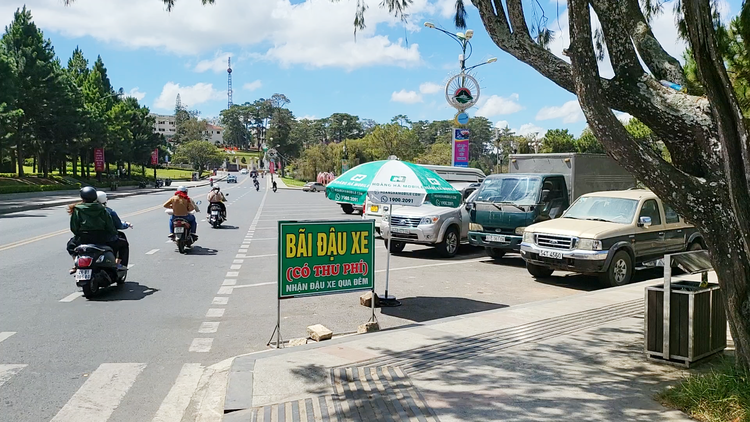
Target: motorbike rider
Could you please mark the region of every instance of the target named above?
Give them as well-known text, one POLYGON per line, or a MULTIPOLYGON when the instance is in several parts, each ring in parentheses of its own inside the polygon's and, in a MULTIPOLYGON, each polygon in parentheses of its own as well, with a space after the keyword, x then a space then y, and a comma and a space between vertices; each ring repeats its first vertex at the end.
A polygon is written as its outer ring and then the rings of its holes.
POLYGON ((274 180, 272 183, 272 188, 275 193, 277 189, 277 182, 274 180))
POLYGON ((212 176, 211 178, 209 178, 210 185, 212 188, 214 184, 212 176))
POLYGON ((188 189, 184 186, 179 186, 174 196, 164 203, 163 207, 173 209, 173 214, 170 218, 169 223, 170 233, 168 237, 174 240, 174 232, 173 219, 176 217, 184 218, 189 222, 191 229, 191 233, 196 241, 198 237, 196 233, 197 227, 197 223, 195 217, 190 211, 200 212, 200 211, 195 203, 188 195, 188 189))
POLYGON ((123 233, 118 230, 124 230, 128 228, 133 227, 130 223, 122 221, 114 210, 107 206, 107 194, 102 191, 97 191, 97 200, 105 209, 110 216, 115 227, 118 231, 116 236, 111 236, 108 240, 108 244, 115 243, 118 245, 118 254, 116 259, 116 263, 121 265, 127 267, 129 260, 129 244, 124 233, 123 233))
MULTIPOLYGON (((112 248, 115 255, 119 255, 119 248, 122 246, 117 242, 109 242, 117 233, 114 223, 104 206, 97 201, 97 190, 89 185, 80 189, 80 195, 82 202, 68 206, 68 212, 70 215, 70 229, 74 236, 68 241, 67 250, 71 256, 75 256, 75 249, 78 245, 85 244, 93 244, 106 245, 112 248)), ((71 273, 75 271, 74 267, 71 271, 71 273)))
POLYGON ((209 203, 209 207, 211 206, 210 204, 218 204, 223 219, 225 220, 227 219, 226 214, 226 207, 223 203, 227 200, 224 194, 220 191, 220 187, 217 185, 210 190, 207 196, 207 200, 209 203))

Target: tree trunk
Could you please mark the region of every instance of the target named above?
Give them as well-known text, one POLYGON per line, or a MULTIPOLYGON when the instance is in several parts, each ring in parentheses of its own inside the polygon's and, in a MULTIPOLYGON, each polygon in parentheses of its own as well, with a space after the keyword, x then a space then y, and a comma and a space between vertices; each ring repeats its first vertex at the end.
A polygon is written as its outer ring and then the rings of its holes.
POLYGON ((32 164, 32 173, 35 174, 37 173, 37 156, 38 155, 34 154, 32 164))
POLYGON ((131 177, 131 163, 129 160, 127 164, 127 169, 128 179, 132 178, 131 177))
POLYGON ((18 177, 24 177, 24 170, 23 166, 24 162, 22 147, 19 142, 19 144, 17 144, 16 153, 17 162, 18 170, 18 177))
POLYGON ((78 154, 74 152, 74 153, 71 154, 71 159, 72 165, 73 177, 77 177, 78 173, 77 167, 78 163, 77 156, 78 158, 78 154))

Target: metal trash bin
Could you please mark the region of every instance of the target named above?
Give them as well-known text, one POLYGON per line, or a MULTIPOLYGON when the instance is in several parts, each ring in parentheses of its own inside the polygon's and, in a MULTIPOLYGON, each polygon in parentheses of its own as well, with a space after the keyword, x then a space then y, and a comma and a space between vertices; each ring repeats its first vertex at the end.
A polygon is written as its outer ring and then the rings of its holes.
POLYGON ((727 343, 727 322, 723 296, 718 284, 708 282, 708 271, 712 269, 707 251, 695 251, 668 255, 664 259, 664 284, 645 288, 644 346, 647 359, 671 363, 686 367, 700 360, 725 350, 727 343), (671 282, 671 274, 673 262, 689 274, 701 274, 702 282, 686 281, 671 282))

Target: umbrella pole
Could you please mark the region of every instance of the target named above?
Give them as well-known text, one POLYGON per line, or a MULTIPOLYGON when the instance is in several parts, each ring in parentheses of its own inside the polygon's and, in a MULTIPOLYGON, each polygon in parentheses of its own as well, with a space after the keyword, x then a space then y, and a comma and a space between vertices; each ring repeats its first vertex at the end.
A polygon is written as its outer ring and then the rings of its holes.
POLYGON ((393 204, 389 205, 388 218, 388 238, 386 244, 387 250, 386 273, 385 296, 380 300, 381 306, 388 307, 399 306, 402 304, 393 296, 389 296, 388 293, 389 282, 390 266, 390 261, 391 253, 390 249, 392 234, 391 230, 392 218, 391 220, 393 204))

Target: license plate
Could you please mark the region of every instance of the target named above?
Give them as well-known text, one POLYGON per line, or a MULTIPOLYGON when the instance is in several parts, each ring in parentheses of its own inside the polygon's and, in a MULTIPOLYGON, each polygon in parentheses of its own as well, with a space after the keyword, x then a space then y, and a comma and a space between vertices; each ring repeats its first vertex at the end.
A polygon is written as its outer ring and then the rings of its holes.
POLYGON ((218 215, 219 214, 218 211, 212 211, 212 215, 218 215))
POLYGON ((562 252, 543 250, 541 250, 539 254, 542 257, 550 258, 555 259, 563 259, 562 252))
POLYGON ((486 237, 486 241, 491 242, 506 243, 510 243, 510 241, 507 236, 495 235, 487 235, 486 237))
POLYGON ((395 228, 391 228, 392 233, 408 234, 409 232, 409 230, 404 228, 397 228, 393 227, 395 228))
POLYGON ((175 227, 174 230, 175 233, 183 233, 184 231, 184 227, 175 227))
POLYGON ((75 274, 75 279, 76 281, 85 280, 89 280, 91 279, 92 271, 91 269, 78 269, 75 274))

